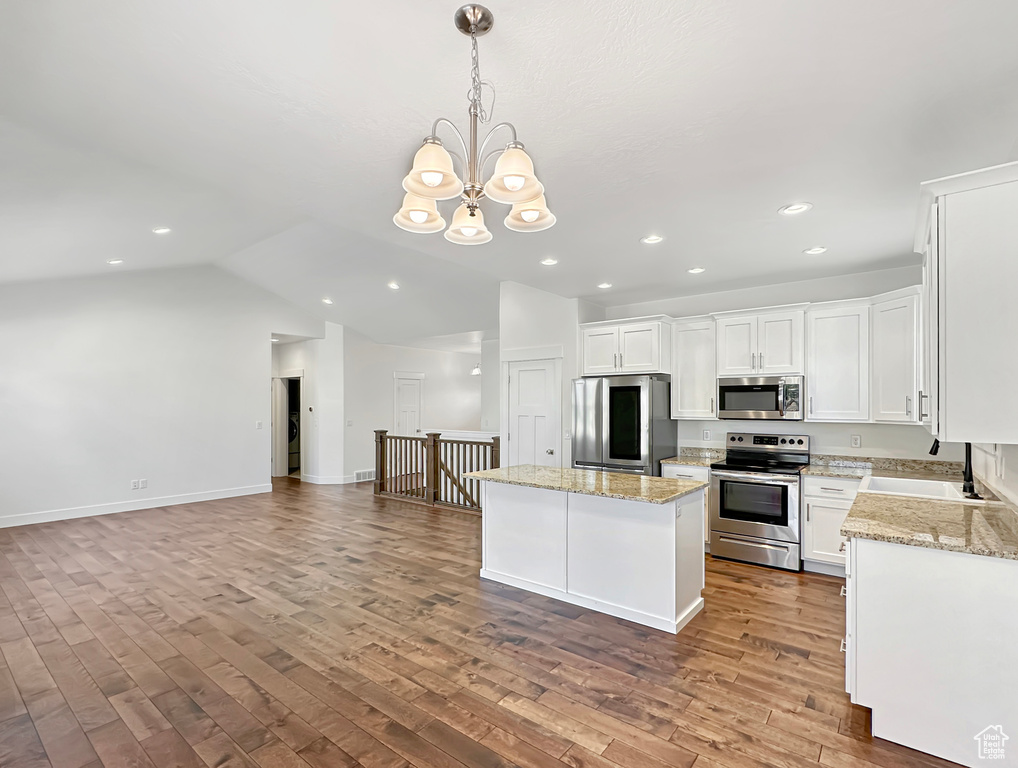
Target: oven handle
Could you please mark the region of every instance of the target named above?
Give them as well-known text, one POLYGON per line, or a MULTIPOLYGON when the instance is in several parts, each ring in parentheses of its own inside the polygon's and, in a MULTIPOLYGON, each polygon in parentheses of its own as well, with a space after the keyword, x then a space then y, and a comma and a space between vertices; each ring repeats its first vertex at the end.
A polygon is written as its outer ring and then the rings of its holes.
POLYGON ((725 471, 711 470, 711 476, 727 480, 733 480, 750 483, 773 485, 795 486, 799 484, 799 478, 782 475, 774 475, 766 474, 729 472, 725 471))

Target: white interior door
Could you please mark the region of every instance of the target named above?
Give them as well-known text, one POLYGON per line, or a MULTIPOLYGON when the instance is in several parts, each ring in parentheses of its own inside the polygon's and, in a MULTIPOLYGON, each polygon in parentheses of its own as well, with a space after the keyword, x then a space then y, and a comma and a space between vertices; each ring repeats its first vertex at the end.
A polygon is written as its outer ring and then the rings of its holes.
POLYGON ((289 474, 288 469, 288 435, 289 421, 286 382, 280 378, 272 378, 272 424, 271 428, 272 440, 272 477, 285 477, 289 474))
POLYGON ((395 435, 412 436, 420 435, 421 430, 421 389, 422 381, 418 378, 395 378, 395 398, 394 431, 395 435))
POLYGON ((507 429, 509 456, 508 466, 527 464, 560 467, 561 463, 559 439, 560 409, 561 398, 556 373, 556 363, 553 359, 509 363, 509 418, 507 429))

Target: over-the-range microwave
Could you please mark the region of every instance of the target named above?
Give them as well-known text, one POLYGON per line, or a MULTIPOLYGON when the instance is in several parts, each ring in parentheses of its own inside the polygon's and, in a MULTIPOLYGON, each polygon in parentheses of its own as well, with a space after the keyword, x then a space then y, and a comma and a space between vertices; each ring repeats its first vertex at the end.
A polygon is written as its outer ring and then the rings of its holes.
POLYGON ((802 420, 804 416, 801 404, 803 389, 803 376, 774 376, 770 377, 718 378, 718 418, 744 420, 757 419, 780 420, 802 420))

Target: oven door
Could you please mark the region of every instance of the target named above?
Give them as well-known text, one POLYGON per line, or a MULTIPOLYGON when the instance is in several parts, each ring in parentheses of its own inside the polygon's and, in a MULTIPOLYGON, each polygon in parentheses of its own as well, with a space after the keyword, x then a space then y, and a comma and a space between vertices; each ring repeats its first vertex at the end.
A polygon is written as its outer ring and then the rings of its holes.
POLYGON ((773 540, 798 543, 800 539, 799 506, 799 476, 711 470, 711 499, 710 510, 711 530, 773 540))
POLYGON ((602 461, 606 469, 633 470, 650 467, 650 436, 651 380, 646 376, 627 377, 617 376, 604 378, 602 388, 602 461))
POLYGON ((801 411, 796 407, 795 412, 785 410, 785 379, 772 377, 757 377, 753 378, 718 378, 718 419, 736 419, 801 420, 801 411))

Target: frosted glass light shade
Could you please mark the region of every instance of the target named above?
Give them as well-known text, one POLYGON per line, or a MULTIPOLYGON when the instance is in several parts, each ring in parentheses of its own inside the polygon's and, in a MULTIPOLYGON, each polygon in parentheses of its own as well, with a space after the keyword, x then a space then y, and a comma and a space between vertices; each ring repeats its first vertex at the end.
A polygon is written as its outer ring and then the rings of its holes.
POLYGON ((451 155, 439 144, 427 142, 416 153, 411 171, 403 180, 402 185, 406 191, 427 199, 438 200, 450 199, 460 195, 464 187, 463 182, 455 175, 451 155))
POLYGON ((445 238, 451 242, 462 245, 475 245, 489 242, 493 237, 484 224, 483 214, 479 208, 475 209, 472 216, 470 210, 466 204, 462 204, 455 212, 450 227, 445 233, 445 238))
POLYGON ((436 200, 421 197, 412 193, 407 193, 404 197, 402 206, 393 219, 394 223, 403 230, 416 233, 433 233, 438 232, 445 228, 446 223, 437 210, 436 200), (421 219, 423 214, 423 221, 417 221, 414 219, 421 219))
POLYGON ((535 175, 532 161, 523 149, 516 147, 509 147, 497 160, 492 178, 484 186, 484 193, 490 199, 500 203, 511 204, 531 200, 543 194, 544 188, 535 175))
POLYGON ((521 232, 532 232, 541 231, 549 228, 555 224, 557 218, 549 211, 543 193, 532 201, 514 204, 509 214, 504 221, 505 226, 511 230, 521 232))

